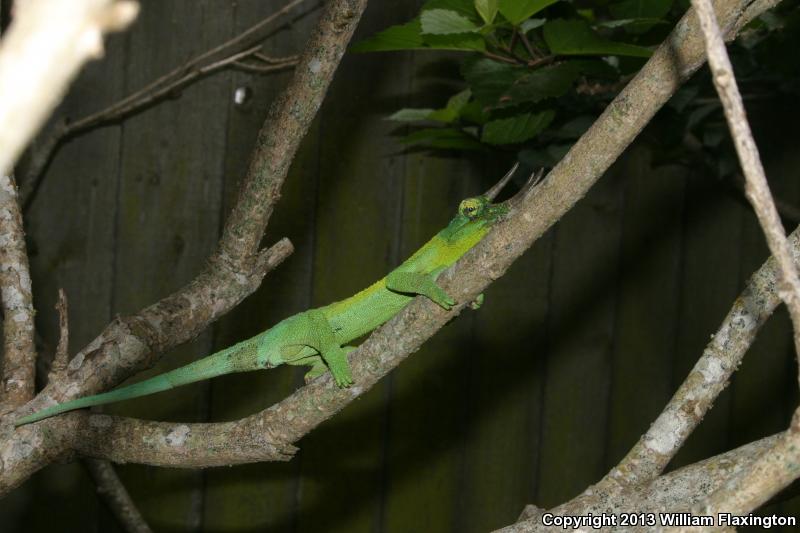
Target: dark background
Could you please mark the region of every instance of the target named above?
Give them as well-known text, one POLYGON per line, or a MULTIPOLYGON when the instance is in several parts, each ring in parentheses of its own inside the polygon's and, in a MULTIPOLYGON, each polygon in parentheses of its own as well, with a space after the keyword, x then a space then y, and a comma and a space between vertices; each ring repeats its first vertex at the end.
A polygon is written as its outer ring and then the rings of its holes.
MULTIPOLYGON (((294 461, 189 472, 129 464, 118 471, 155 531, 255 532, 388 531, 484 531, 512 523, 527 502, 547 508, 574 496, 613 466, 646 430, 697 359, 751 273, 766 259, 766 247, 752 211, 724 185, 695 167, 653 164, 658 128, 652 128, 631 147, 591 192, 487 291, 485 307, 457 318, 378 386, 300 442, 301 451, 294 461)), ((57 340, 57 317, 53 309, 59 286, 66 290, 70 303, 72 354, 85 345, 117 314, 131 313, 182 286, 198 272, 217 241, 267 107, 288 79, 288 74, 260 77, 229 71, 200 82, 173 99, 115 126, 103 128, 67 144, 57 155, 27 216, 38 324, 45 351, 51 354, 57 340), (237 87, 249 87, 253 98, 241 107, 232 102, 237 87)), ((289 236, 297 250, 252 297, 190 345, 170 353, 148 376, 185 363, 263 330, 288 315, 350 295, 385 274, 448 222, 461 198, 478 193, 506 170, 512 159, 455 158, 403 151, 385 117, 401 107, 441 105, 453 65, 436 53, 347 55, 317 121, 293 166, 266 242, 289 236)), ((129 32, 111 38, 106 58, 87 67, 66 99, 62 111, 75 118, 98 109, 241 31, 285 3, 281 1, 144 1, 141 16, 129 32)), ((788 323, 782 309, 765 327, 732 384, 679 455, 675 465, 687 464, 785 428, 796 401, 796 374, 788 323)), ((0 502, 0 531, 117 531, 114 519, 97 500, 92 483, 79 463, 50 466, 0 502)), ((263 409, 301 385, 303 369, 284 369, 226 377, 107 409, 113 412, 160 420, 229 420, 263 409)), ((748 109, 776 196, 800 205, 795 102, 767 99, 748 109)), ((416 14, 417 1, 371 4, 357 33, 357 39, 416 14)), ((277 32, 264 47, 273 56, 299 52, 316 17, 314 13, 277 32)), ((800 500, 791 500, 769 510, 800 515, 800 500)))

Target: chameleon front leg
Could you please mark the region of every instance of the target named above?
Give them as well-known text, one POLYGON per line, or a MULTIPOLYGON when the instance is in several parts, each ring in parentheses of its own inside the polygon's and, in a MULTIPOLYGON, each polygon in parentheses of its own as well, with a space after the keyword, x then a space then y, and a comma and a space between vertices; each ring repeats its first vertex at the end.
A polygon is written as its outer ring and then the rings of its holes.
POLYGON ((456 303, 435 281, 435 277, 437 273, 426 274, 415 272, 397 271, 393 271, 386 278, 386 285, 387 289, 396 292, 424 295, 435 303, 448 310, 456 303))

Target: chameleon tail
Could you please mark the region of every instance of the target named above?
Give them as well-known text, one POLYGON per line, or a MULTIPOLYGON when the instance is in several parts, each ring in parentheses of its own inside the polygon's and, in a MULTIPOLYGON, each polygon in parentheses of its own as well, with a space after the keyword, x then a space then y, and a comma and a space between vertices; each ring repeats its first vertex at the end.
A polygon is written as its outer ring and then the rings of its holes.
POLYGON ((107 392, 80 398, 46 408, 16 420, 14 426, 16 427, 38 421, 59 414, 77 409, 106 404, 134 398, 168 390, 176 387, 226 374, 242 371, 253 370, 254 366, 242 363, 255 358, 241 357, 234 357, 234 355, 247 355, 239 352, 248 352, 254 349, 254 345, 248 340, 184 366, 140 382, 121 387, 107 392))

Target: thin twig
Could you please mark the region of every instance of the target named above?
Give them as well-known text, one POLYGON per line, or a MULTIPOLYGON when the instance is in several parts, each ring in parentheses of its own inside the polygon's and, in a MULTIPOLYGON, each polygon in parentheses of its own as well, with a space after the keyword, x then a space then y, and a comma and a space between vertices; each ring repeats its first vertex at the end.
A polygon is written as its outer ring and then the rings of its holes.
POLYGON ((536 68, 545 65, 549 64, 556 60, 558 56, 551 55, 543 56, 526 62, 526 65, 530 68, 536 68))
POLYGON ((83 462, 96 485, 97 491, 125 531, 129 533, 153 533, 151 529, 136 506, 127 490, 119 478, 113 466, 107 461, 95 459, 85 459, 83 462))
POLYGON ((290 61, 282 63, 278 63, 267 65, 262 65, 252 64, 241 61, 235 61, 233 66, 244 71, 259 74, 264 74, 292 68, 296 65, 296 62, 290 61))
POLYGON ((751 202, 765 234, 769 248, 780 268, 781 297, 787 306, 795 328, 795 349, 800 359, 800 277, 793 263, 789 245, 769 188, 759 153, 752 134, 730 61, 711 5, 709 0, 692 0, 703 30, 708 51, 708 58, 714 83, 721 100, 746 181, 745 189, 747 197, 751 202))
MULTIPOLYGON (((21 194, 23 209, 29 206, 44 176, 45 170, 62 143, 101 126, 112 124, 138 113, 171 96, 195 82, 238 63, 243 59, 252 57, 267 63, 276 62, 284 68, 288 67, 293 57, 296 63, 296 56, 273 59, 260 53, 260 45, 248 44, 263 40, 267 35, 257 35, 260 31, 306 0, 294 0, 235 37, 197 56, 118 101, 100 110, 73 121, 60 121, 51 131, 47 132, 32 150, 25 176, 21 181, 21 194)), ((259 75, 280 69, 246 69, 259 75)))
POLYGON ((299 61, 300 57, 299 55, 294 55, 282 57, 274 57, 268 56, 260 52, 255 52, 253 55, 255 58, 267 64, 295 64, 299 61))
POLYGON ((59 315, 59 327, 60 335, 53 360, 48 381, 62 377, 66 370, 67 365, 69 361, 69 329, 68 302, 66 294, 62 287, 59 291, 59 298, 55 307, 59 315))
POLYGON ((486 57, 490 59, 515 65, 519 65, 520 63, 518 60, 497 54, 488 51, 484 51, 483 54, 486 57))
POLYGON ((519 32, 520 39, 526 49, 531 57, 531 59, 537 59, 541 57, 541 54, 537 53, 535 49, 530 42, 524 32, 519 32))

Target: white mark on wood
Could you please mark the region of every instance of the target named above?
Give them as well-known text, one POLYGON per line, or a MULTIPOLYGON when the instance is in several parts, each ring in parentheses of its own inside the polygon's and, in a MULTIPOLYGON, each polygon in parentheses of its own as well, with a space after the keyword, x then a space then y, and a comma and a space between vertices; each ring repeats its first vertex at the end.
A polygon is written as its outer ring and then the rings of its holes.
POLYGON ((190 433, 190 428, 186 425, 180 425, 168 434, 165 438, 167 444, 174 447, 179 447, 184 445, 190 433))
POLYGON ((718 382, 725 379, 727 377, 727 373, 725 367, 722 362, 718 357, 702 357, 698 370, 703 376, 705 383, 709 384, 718 382))
POLYGON ((317 74, 321 71, 322 63, 319 58, 313 58, 309 63, 309 69, 313 74, 317 74))
POLYGON ((659 454, 666 455, 671 453, 679 443, 680 444, 683 440, 681 436, 689 424, 686 418, 679 412, 664 412, 655 422, 648 433, 645 438, 645 446, 659 454))

